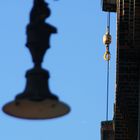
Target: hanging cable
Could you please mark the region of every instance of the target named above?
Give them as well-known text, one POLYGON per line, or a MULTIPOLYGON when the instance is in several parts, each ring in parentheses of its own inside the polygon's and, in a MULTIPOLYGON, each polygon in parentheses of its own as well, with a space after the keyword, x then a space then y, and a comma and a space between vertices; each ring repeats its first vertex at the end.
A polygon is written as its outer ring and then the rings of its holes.
POLYGON ((110 33, 110 12, 108 12, 107 15, 107 28, 109 35, 110 33))
POLYGON ((107 27, 105 35, 103 37, 103 42, 106 48, 106 52, 105 52, 103 57, 105 58, 103 59, 107 61, 107 84, 106 91, 107 89, 106 94, 106 121, 108 121, 109 107, 109 62, 111 57, 110 53, 109 46, 111 42, 110 27, 110 12, 108 12, 107 17, 107 27))
POLYGON ((107 61, 107 91, 106 95, 107 93, 106 102, 106 120, 108 120, 109 108, 109 61, 107 61))
MULTIPOLYGON (((109 54, 109 58, 107 62, 107 98, 106 111, 106 119, 108 122, 109 108, 109 64, 110 56, 109 45, 107 49, 108 53, 109 52, 108 56, 109 54)), ((107 17, 107 31, 109 35, 110 35, 110 16, 110 12, 108 12, 107 17)), ((111 40, 111 36, 110 36, 110 40, 111 40)), ((110 41, 110 43, 111 43, 111 42, 110 41)))

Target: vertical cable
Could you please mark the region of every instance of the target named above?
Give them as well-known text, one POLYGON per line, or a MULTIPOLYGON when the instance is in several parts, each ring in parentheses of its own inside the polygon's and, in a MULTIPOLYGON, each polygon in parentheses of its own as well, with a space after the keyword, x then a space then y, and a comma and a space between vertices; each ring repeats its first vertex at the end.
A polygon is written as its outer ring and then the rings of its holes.
POLYGON ((110 55, 109 46, 111 42, 110 27, 110 12, 108 12, 107 15, 107 27, 105 35, 103 37, 103 42, 106 48, 106 52, 104 54, 104 58, 107 62, 107 70, 106 73, 107 71, 106 87, 107 85, 106 90, 106 121, 108 121, 108 116, 109 112, 108 114, 109 110, 109 67, 110 55))
POLYGON ((108 122, 109 109, 109 61, 107 61, 107 91, 106 104, 106 119, 108 122))
POLYGON ((107 15, 107 30, 110 35, 110 12, 108 12, 107 15))
MULTIPOLYGON (((107 90, 106 88, 107 92, 106 95, 107 93, 106 97, 107 95, 106 100, 106 119, 108 122, 109 110, 109 59, 107 62, 107 90)), ((107 15, 107 31, 109 35, 110 33, 110 12, 108 12, 107 15)), ((109 47, 109 46, 107 46, 108 51, 110 54, 109 47)))

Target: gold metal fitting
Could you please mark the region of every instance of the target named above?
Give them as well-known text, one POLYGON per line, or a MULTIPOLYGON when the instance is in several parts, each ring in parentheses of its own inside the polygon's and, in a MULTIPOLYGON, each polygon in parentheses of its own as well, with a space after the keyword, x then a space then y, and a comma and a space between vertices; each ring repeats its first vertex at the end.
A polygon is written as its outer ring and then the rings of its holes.
POLYGON ((103 58, 104 56, 104 60, 109 61, 111 57, 111 55, 109 51, 107 51, 105 52, 103 58))
POLYGON ((103 42, 105 46, 109 46, 111 44, 112 38, 110 34, 108 33, 110 32, 106 32, 104 36, 103 37, 103 42))

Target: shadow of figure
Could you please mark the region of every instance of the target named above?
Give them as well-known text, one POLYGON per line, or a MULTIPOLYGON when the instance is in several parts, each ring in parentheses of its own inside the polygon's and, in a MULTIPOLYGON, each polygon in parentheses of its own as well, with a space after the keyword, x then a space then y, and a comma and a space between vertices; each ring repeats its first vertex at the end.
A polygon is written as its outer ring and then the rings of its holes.
POLYGON ((50 45, 50 37, 52 33, 57 33, 57 29, 53 26, 45 22, 46 18, 47 18, 50 16, 51 12, 49 8, 48 9, 48 4, 42 0, 34 0, 34 4, 30 14, 30 22, 27 26, 27 43, 26 45, 30 52, 32 56, 32 61, 33 59, 34 66, 31 70, 27 71, 26 75, 27 81, 26 86, 24 92, 16 96, 16 100, 24 99, 27 98, 31 100, 36 101, 44 100, 47 98, 51 99, 58 100, 58 97, 50 92, 48 85, 49 74, 47 70, 43 69, 41 65, 43 61, 44 56, 47 49, 49 49, 50 45))

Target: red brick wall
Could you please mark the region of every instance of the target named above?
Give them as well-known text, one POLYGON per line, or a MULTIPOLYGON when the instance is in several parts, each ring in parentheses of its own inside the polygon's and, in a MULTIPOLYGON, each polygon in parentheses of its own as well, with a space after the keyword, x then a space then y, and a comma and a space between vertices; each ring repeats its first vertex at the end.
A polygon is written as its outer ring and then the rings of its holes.
POLYGON ((140 0, 118 0, 117 3, 117 60, 116 65, 117 63, 116 78, 116 93, 115 112, 114 116, 115 132, 115 140, 137 140, 138 118, 138 107, 139 85, 139 68, 140 62, 139 64, 140 58, 140 0))

